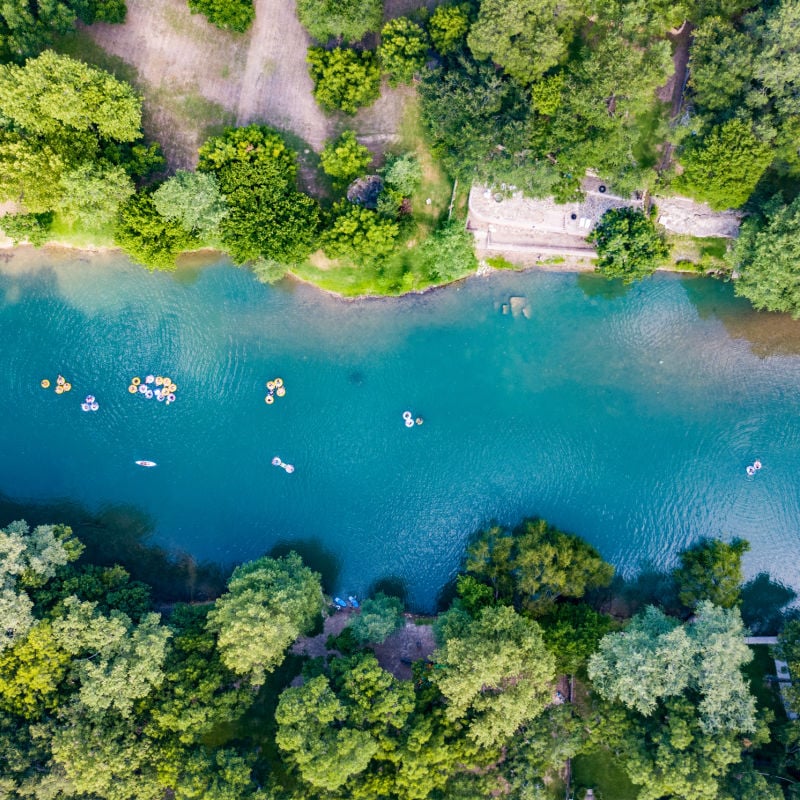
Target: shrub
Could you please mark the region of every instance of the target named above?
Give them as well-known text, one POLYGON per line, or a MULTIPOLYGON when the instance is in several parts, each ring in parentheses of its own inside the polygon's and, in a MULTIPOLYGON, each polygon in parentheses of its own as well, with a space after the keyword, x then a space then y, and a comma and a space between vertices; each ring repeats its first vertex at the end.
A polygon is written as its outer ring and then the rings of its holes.
POLYGON ((319 48, 310 48, 307 57, 314 86, 314 96, 322 108, 330 111, 339 110, 352 115, 361 107, 369 105, 376 100, 380 92, 380 69, 375 54, 370 51, 360 51, 338 47, 329 51, 319 48))
POLYGON ((33 246, 38 247, 44 244, 48 238, 53 219, 53 212, 46 212, 37 214, 10 214, 0 217, 0 229, 12 241, 15 246, 26 240, 33 246))
POLYGON ((428 32, 434 47, 440 54, 445 55, 457 49, 466 37, 469 29, 468 5, 443 5, 436 8, 428 21, 428 32))
POLYGON ((211 23, 220 28, 237 32, 246 32, 253 20, 255 15, 253 0, 188 0, 189 7, 192 13, 203 13, 211 23))
POLYGON ((354 132, 349 130, 342 133, 337 139, 327 142, 320 156, 321 165, 324 172, 334 178, 337 184, 345 184, 364 173, 373 157, 367 147, 358 143, 354 132))
POLYGON ((424 64, 428 46, 427 37, 422 27, 405 16, 388 21, 381 31, 381 42, 378 53, 384 72, 388 74, 390 85, 395 86, 401 83, 410 83, 415 73, 419 71, 424 64))
POLYGON ((332 226, 322 234, 321 241, 325 253, 332 258, 343 257, 370 262, 382 260, 392 253, 399 230, 397 223, 385 219, 374 211, 346 202, 341 202, 334 205, 332 226))

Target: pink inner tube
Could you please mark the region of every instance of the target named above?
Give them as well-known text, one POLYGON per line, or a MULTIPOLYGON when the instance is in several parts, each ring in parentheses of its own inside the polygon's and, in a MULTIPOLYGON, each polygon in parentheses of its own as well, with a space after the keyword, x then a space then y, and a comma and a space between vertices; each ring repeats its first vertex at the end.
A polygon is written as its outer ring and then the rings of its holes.
POLYGON ((271 463, 275 466, 279 466, 281 463, 281 459, 277 456, 273 458, 271 463))
POLYGON ((286 472, 290 474, 294 472, 294 468, 295 469, 293 465, 286 465, 285 470, 286 472))

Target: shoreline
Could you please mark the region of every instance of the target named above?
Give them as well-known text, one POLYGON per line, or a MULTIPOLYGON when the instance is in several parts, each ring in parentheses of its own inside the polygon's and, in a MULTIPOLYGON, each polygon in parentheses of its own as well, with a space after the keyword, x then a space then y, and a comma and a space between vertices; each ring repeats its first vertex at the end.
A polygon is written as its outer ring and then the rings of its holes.
MULTIPOLYGON (((511 252, 505 254, 498 251, 478 251, 479 265, 476 271, 449 282, 431 285, 421 289, 413 289, 398 295, 363 294, 357 295, 345 295, 320 286, 313 281, 299 276, 289 270, 283 278, 312 288, 332 298, 346 302, 367 301, 388 301, 411 297, 420 297, 432 292, 458 286, 464 282, 475 278, 488 277, 500 273, 514 273, 545 272, 559 274, 592 274, 596 272, 594 266, 565 262, 556 264, 544 263, 516 264, 506 258, 511 252), (508 268, 496 268, 487 264, 485 259, 500 255, 512 266, 508 268)), ((14 245, 10 239, 0 239, 0 258, 7 261, 17 252, 29 254, 39 251, 45 253, 87 255, 107 255, 117 253, 122 257, 127 257, 123 249, 119 247, 106 245, 82 246, 55 240, 36 247, 28 243, 14 245)), ((174 270, 151 270, 155 272, 173 273, 184 268, 204 268, 210 264, 193 265, 181 264, 179 260, 193 257, 216 256, 221 260, 229 258, 225 252, 209 246, 181 253, 178 257, 179 262, 174 270)), ((658 267, 657 272, 708 277, 713 273, 677 269, 673 267, 658 267)))

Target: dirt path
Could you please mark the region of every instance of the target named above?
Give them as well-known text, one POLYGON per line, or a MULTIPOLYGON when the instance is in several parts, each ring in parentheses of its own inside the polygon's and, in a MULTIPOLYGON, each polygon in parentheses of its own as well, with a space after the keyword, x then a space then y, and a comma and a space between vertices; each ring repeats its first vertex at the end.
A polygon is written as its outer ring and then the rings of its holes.
POLYGON ((255 0, 256 18, 250 33, 250 45, 244 70, 241 75, 237 109, 237 124, 241 125, 256 121, 265 120, 279 128, 290 131, 301 138, 315 149, 320 149, 325 139, 330 135, 331 123, 317 105, 312 94, 313 86, 305 59, 310 39, 297 19, 295 0, 255 0))
MULTIPOLYGON (((333 126, 314 101, 305 61, 308 38, 296 17, 294 0, 256 0, 256 19, 249 33, 242 35, 222 31, 209 24, 202 15, 191 15, 185 0, 128 0, 128 13, 124 25, 97 24, 81 31, 104 51, 136 69, 135 83, 145 96, 145 131, 162 143, 171 168, 194 166, 198 145, 226 125, 263 121, 299 137, 318 149, 333 126)), ((93 60, 87 47, 87 58, 104 66, 101 52, 93 60)))

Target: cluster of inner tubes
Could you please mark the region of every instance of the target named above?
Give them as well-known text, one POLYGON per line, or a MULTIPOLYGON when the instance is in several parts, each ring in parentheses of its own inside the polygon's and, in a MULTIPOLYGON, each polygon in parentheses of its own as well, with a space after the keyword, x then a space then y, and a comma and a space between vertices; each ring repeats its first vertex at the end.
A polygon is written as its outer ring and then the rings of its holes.
POLYGON ((95 412, 99 409, 99 405, 96 399, 93 395, 88 395, 85 400, 81 405, 82 410, 85 412, 95 412))
POLYGON ((411 411, 404 411, 402 415, 404 423, 407 428, 411 428, 417 425, 422 425, 424 421, 421 416, 414 418, 411 411))
POLYGON ((155 376, 151 374, 145 377, 144 381, 138 376, 132 378, 128 390, 130 394, 141 394, 147 399, 155 399, 168 405, 176 401, 176 397, 177 387, 169 377, 155 376))
POLYGON ((746 467, 746 472, 748 476, 753 476, 756 472, 762 468, 762 464, 760 460, 756 460, 753 464, 746 467))
MULTIPOLYGON (((72 385, 63 376, 59 374, 56 380, 55 393, 59 395, 72 390, 72 385)), ((50 379, 43 379, 40 384, 43 389, 48 389, 51 385, 50 379)))
POLYGON ((266 382, 266 387, 268 391, 267 395, 265 397, 265 403, 269 405, 274 404, 275 396, 280 397, 285 396, 286 392, 283 379, 278 377, 266 382))

